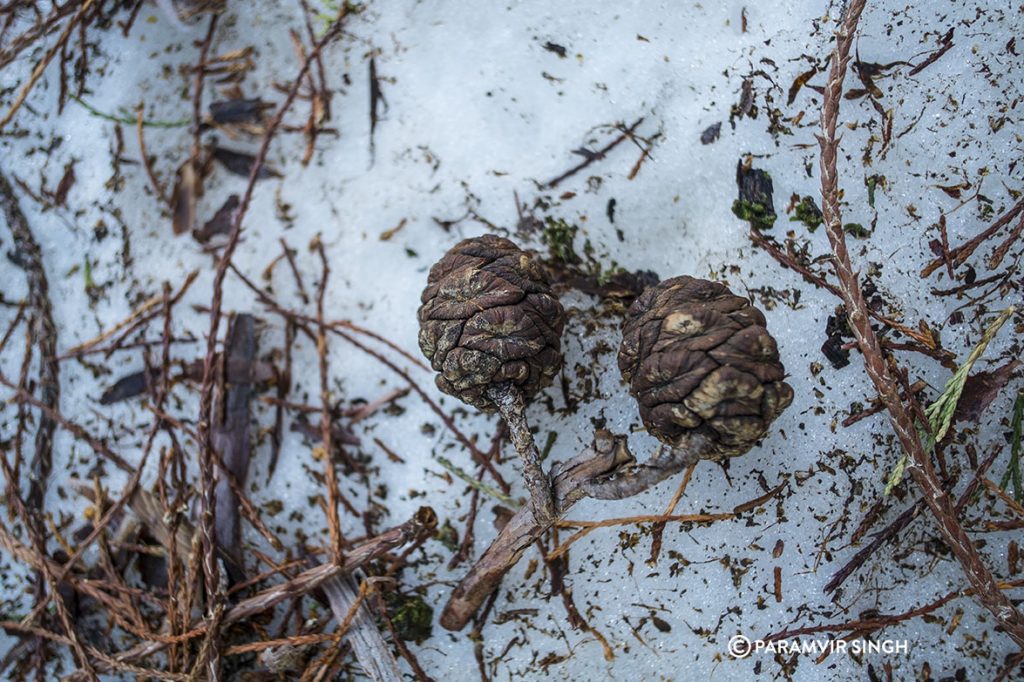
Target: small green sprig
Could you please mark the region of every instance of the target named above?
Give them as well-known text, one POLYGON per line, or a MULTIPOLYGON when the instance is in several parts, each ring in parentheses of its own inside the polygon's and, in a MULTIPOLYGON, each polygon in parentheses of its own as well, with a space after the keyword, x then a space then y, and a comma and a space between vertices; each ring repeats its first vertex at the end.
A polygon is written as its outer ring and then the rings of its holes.
POLYGON ((513 509, 521 508, 521 504, 509 496, 497 489, 484 483, 468 474, 462 469, 456 466, 449 460, 442 456, 437 456, 437 461, 448 471, 465 482, 472 487, 502 502, 513 509))
MULTIPOLYGON (((137 116, 132 116, 128 110, 124 109, 119 110, 120 116, 101 111, 96 108, 79 97, 71 94, 70 98, 85 109, 91 114, 100 118, 118 123, 129 125, 135 125, 139 122, 137 116)), ((177 128, 189 126, 192 122, 191 119, 182 119, 175 121, 167 121, 142 119, 142 125, 145 127, 160 128, 177 128)))
POLYGON ((1011 425, 1012 430, 1011 449, 1011 458, 1007 469, 1000 482, 1000 487, 1006 489, 1008 484, 1012 481, 1013 487, 1013 497, 1017 503, 1024 501, 1024 485, 1022 485, 1021 459, 1022 441, 1022 424, 1024 424, 1024 389, 1018 393, 1014 404, 1011 425))
MULTIPOLYGON (((957 404, 963 392, 968 376, 975 363, 983 354, 1000 329, 1016 310, 1015 306, 1010 306, 1000 314, 985 330, 981 339, 964 362, 947 382, 942 393, 937 400, 924 409, 929 429, 919 428, 922 438, 925 442, 925 451, 929 456, 936 443, 943 439, 951 425, 957 404)), ((888 496, 894 487, 899 484, 907 466, 907 454, 904 453, 888 477, 883 494, 888 496)))

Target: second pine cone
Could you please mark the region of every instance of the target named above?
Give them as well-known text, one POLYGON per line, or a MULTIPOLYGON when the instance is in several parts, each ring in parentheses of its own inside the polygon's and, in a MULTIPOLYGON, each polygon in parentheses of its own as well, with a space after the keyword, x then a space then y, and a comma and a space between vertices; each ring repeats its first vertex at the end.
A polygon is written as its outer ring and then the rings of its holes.
POLYGON ((630 307, 623 328, 623 339, 618 358, 619 368, 639 406, 641 417, 648 431, 667 444, 675 445, 685 433, 696 431, 712 440, 715 457, 737 456, 747 451, 764 435, 772 421, 792 402, 793 389, 784 382, 785 371, 780 361, 775 340, 768 331, 763 313, 719 283, 683 276, 666 280, 646 290, 630 307))

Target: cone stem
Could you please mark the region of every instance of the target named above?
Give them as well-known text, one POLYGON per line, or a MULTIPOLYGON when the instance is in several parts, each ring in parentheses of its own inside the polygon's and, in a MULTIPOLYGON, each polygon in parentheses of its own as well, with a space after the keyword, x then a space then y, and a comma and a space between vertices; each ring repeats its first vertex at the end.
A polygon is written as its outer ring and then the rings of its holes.
POLYGON ((556 509, 550 480, 543 471, 541 464, 541 457, 525 416, 525 405, 521 391, 513 384, 505 383, 487 389, 487 396, 495 405, 508 427, 510 438, 522 462, 524 480, 533 504, 531 506, 539 523, 545 523, 556 518, 556 509))

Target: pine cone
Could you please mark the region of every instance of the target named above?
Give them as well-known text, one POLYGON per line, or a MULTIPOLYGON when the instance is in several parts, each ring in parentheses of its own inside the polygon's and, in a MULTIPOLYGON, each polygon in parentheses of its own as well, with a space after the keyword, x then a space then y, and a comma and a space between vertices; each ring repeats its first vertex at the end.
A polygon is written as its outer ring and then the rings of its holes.
POLYGON ((684 276, 670 279, 647 289, 633 304, 627 313, 618 359, 619 369, 639 405, 641 417, 649 432, 668 445, 675 445, 685 433, 696 431, 712 440, 715 457, 737 456, 747 451, 764 435, 772 421, 792 402, 793 389, 783 381, 785 374, 774 339, 766 329, 764 314, 721 284, 684 276))
POLYGON ((437 373, 436 382, 441 390, 483 410, 492 411, 496 406, 486 394, 488 388, 506 383, 516 385, 525 398, 530 398, 551 382, 561 365, 560 338, 565 322, 564 310, 552 293, 542 271, 532 257, 509 240, 491 234, 462 241, 449 250, 431 269, 418 313, 420 325, 419 346, 437 373))

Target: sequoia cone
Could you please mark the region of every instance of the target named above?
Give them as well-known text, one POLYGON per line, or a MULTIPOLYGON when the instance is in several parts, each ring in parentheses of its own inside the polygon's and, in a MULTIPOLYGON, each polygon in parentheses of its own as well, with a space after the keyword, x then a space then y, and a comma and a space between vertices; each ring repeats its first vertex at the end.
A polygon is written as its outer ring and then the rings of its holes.
POLYGON ((452 247, 431 269, 418 313, 420 325, 419 346, 437 373, 436 382, 441 390, 483 410, 492 411, 497 407, 488 394, 494 386, 513 385, 527 399, 549 384, 561 367, 560 337, 565 323, 565 311, 552 293, 541 269, 530 254, 506 239, 491 234, 464 240, 452 247))
POLYGON ((779 359, 776 342, 765 326, 766 320, 760 311, 719 283, 683 276, 666 280, 646 290, 630 307, 623 328, 623 338, 618 357, 619 368, 639 406, 641 417, 649 432, 668 445, 675 445, 684 434, 696 431, 713 442, 713 457, 742 455, 764 435, 772 421, 792 402, 793 389, 784 382, 785 371, 779 359))

